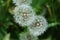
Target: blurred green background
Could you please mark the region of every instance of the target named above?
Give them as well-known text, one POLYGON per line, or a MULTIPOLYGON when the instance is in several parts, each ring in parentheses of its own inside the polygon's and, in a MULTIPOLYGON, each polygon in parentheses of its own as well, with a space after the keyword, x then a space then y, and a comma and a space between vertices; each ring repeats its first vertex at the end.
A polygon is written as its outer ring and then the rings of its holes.
MULTIPOLYGON (((33 3, 31 5, 33 7, 37 15, 44 15, 46 18, 47 20, 49 25, 49 27, 47 30, 44 34, 38 37, 40 40, 60 40, 60 0, 34 0, 32 1, 33 3), (46 10, 44 11, 44 10, 46 10)), ((26 30, 26 28, 23 28, 21 27, 17 24, 14 22, 13 15, 9 11, 15 7, 15 5, 12 3, 12 0, 0 0, 0 40, 3 40, 5 35, 7 34, 10 33, 11 35, 10 35, 10 40, 15 40, 16 39, 16 40, 19 40, 18 36, 19 37, 19 35, 18 34, 25 31, 26 30), (10 9, 10 10, 9 10, 10 9)))

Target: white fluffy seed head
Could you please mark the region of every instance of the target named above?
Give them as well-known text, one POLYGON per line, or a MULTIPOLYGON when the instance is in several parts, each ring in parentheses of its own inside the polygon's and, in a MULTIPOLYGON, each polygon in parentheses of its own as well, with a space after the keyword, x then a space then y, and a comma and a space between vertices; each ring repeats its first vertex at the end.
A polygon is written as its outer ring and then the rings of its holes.
POLYGON ((24 33, 20 33, 19 36, 19 40, 38 40, 38 37, 33 36, 30 34, 26 32, 22 32, 24 33))
POLYGON ((22 5, 15 7, 16 8, 12 11, 14 12, 14 16, 15 22, 22 26, 27 26, 31 24, 35 19, 35 13, 32 8, 32 7, 25 4, 22 5))
POLYGON ((36 18, 28 28, 30 32, 33 36, 38 36, 42 34, 47 30, 48 26, 48 24, 46 20, 43 16, 36 16, 36 18))
POLYGON ((22 4, 26 4, 30 5, 32 2, 32 0, 13 0, 13 3, 18 6, 22 4))

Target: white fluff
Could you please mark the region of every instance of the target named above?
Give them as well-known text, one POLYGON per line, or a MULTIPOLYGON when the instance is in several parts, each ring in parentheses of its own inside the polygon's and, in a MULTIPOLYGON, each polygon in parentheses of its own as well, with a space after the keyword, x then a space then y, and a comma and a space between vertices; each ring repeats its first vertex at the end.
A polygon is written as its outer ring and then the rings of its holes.
POLYGON ((31 25, 28 27, 30 33, 34 36, 38 36, 42 34, 47 30, 48 26, 48 24, 46 20, 43 16, 36 16, 35 22, 34 20, 31 25), (38 26, 37 27, 35 23, 38 22, 39 20, 40 25, 38 26), (37 22, 37 20, 38 20, 38 21, 37 22))
POLYGON ((26 4, 30 5, 32 2, 32 0, 12 0, 14 4, 18 6, 22 4, 26 4))
POLYGON ((31 24, 35 19, 35 13, 32 8, 31 6, 25 4, 15 7, 14 11, 13 9, 14 15, 15 22, 22 26, 27 26, 31 24), (24 11, 25 12, 27 13, 27 17, 26 18, 22 17, 24 11))
POLYGON ((26 32, 22 32, 24 33, 20 33, 19 36, 19 40, 38 40, 38 37, 33 36, 26 32))

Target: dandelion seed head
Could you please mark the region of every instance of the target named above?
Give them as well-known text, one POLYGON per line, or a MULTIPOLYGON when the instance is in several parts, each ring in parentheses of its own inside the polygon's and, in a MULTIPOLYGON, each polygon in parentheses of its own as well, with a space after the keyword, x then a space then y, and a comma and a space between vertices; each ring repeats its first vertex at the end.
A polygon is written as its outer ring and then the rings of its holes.
POLYGON ((48 24, 46 20, 43 16, 36 16, 35 22, 34 20, 32 23, 28 28, 30 32, 33 36, 38 36, 42 34, 47 30, 48 26, 48 24))
POLYGON ((20 36, 20 40, 38 40, 38 37, 33 36, 30 34, 26 32, 22 33, 20 33, 19 36, 20 36))
POLYGON ((13 0, 13 3, 18 6, 22 4, 26 4, 30 5, 32 2, 32 0, 13 0))
POLYGON ((27 26, 31 24, 33 20, 34 22, 35 18, 35 12, 32 8, 32 7, 24 4, 16 7, 15 8, 13 11, 14 12, 14 16, 15 22, 22 26, 27 26))

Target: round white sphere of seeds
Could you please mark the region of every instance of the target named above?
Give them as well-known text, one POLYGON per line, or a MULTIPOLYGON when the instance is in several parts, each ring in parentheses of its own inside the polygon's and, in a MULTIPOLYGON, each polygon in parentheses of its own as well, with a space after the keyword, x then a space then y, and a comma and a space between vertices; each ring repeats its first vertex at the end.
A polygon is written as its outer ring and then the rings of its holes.
POLYGON ((48 24, 46 20, 43 16, 36 16, 36 18, 28 28, 30 32, 33 36, 38 36, 42 34, 47 30, 48 26, 48 24))
POLYGON ((19 40, 38 40, 38 37, 33 36, 30 34, 26 32, 22 32, 24 33, 20 33, 19 36, 19 40))
POLYGON ((32 8, 32 7, 25 4, 22 5, 15 7, 16 8, 12 11, 14 12, 14 16, 15 22, 22 26, 27 26, 31 24, 35 19, 35 13, 32 8))
POLYGON ((32 0, 12 0, 14 4, 18 6, 22 4, 26 4, 30 5, 32 2, 32 0))

